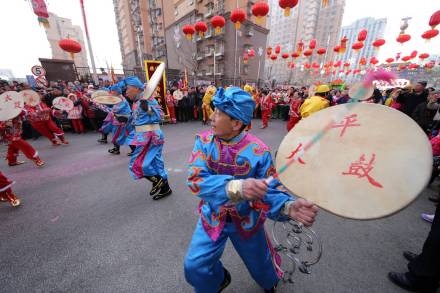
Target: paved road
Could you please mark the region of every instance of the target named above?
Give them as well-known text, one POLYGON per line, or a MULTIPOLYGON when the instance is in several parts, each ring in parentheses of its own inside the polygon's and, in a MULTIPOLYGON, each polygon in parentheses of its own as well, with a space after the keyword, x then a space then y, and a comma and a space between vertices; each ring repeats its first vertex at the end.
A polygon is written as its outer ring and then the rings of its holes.
MULTIPOLYGON (((173 126, 164 126, 166 140, 164 155, 174 193, 171 197, 155 202, 148 197, 147 181, 131 181, 127 171, 127 148, 123 148, 121 156, 112 156, 106 152, 109 146, 96 144, 97 134, 67 135, 72 145, 54 147, 44 138, 31 142, 47 162, 45 167, 37 169, 30 162, 10 169, 2 159, 0 169, 17 182, 15 190, 23 198, 23 206, 19 209, 13 209, 3 203, 0 208, 0 292, 192 292, 191 287, 184 281, 182 262, 197 219, 195 211, 198 201, 186 188, 186 162, 192 148, 195 132, 203 128, 199 123, 186 123, 173 126)), ((405 249, 419 251, 431 226, 420 219, 419 214, 424 211, 431 212, 435 209, 426 198, 435 191, 427 189, 413 204, 403 211, 389 218, 373 221, 350 221, 322 212, 314 228, 324 241, 324 256, 311 275, 298 274, 296 284, 282 286, 280 292, 403 292, 390 284, 386 277, 388 270, 404 271, 406 264, 400 253, 405 249)), ((226 292, 260 292, 258 286, 254 283, 237 254, 229 243, 223 257, 224 265, 231 271, 233 282, 226 292)), ((255 129, 251 130, 276 150, 285 133, 285 124, 275 120, 267 130, 255 129)))

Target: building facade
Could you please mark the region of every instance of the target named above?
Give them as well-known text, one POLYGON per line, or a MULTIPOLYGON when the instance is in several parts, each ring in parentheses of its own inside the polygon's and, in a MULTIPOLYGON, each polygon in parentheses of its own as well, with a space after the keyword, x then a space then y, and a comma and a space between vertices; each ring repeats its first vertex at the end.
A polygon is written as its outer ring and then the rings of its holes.
POLYGON ((317 43, 315 53, 310 57, 306 58, 302 56, 293 61, 291 57, 287 59, 281 59, 281 55, 276 61, 267 60, 266 65, 266 79, 274 83, 303 84, 310 81, 310 72, 304 70, 304 63, 311 63, 315 61, 319 63, 321 67, 323 63, 334 59, 334 54, 332 48, 338 44, 340 40, 339 37, 345 5, 345 0, 329 0, 329 5, 323 8, 321 0, 317 0, 299 1, 298 5, 291 11, 291 15, 286 17, 283 11, 278 4, 278 0, 270 0, 270 15, 269 26, 270 32, 267 45, 269 47, 273 47, 280 45, 282 49, 282 53, 289 53, 289 55, 295 51, 299 42, 302 41, 307 49, 310 40, 315 39, 317 43), (328 52, 322 56, 316 55, 316 49, 321 47, 326 48, 328 52), (288 68, 288 62, 295 62, 295 69, 288 68))
POLYGON ((63 50, 59 47, 58 42, 62 39, 69 38, 74 40, 80 43, 82 49, 80 53, 74 54, 74 59, 73 59, 75 66, 80 67, 87 67, 88 65, 87 53, 82 30, 80 26, 73 25, 71 19, 60 17, 53 13, 49 13, 49 23, 50 27, 45 29, 46 35, 50 45, 52 52, 52 58, 56 59, 73 60, 69 53, 63 50))
POLYGON ((123 68, 130 70, 141 70, 143 67, 143 60, 160 60, 165 61, 166 57, 166 49, 164 29, 163 10, 163 4, 164 0, 113 0, 115 15, 119 38, 123 68))
POLYGON ((256 84, 264 75, 264 64, 265 60, 263 52, 267 41, 268 30, 264 21, 260 24, 256 24, 251 12, 251 7, 255 1, 239 0, 171 0, 164 2, 164 13, 168 68, 181 74, 186 71, 190 80, 199 83, 214 83, 218 85, 243 84, 247 82, 256 84), (194 35, 192 40, 187 40, 182 32, 183 25, 194 24, 198 21, 203 21, 207 23, 209 29, 204 36, 194 35), (247 20, 242 24, 240 29, 236 30, 230 19, 230 12, 238 6, 247 12, 247 20), (210 24, 210 19, 216 15, 221 15, 225 17, 226 23, 221 33, 216 35, 210 24), (252 48, 255 52, 255 56, 245 63, 243 59, 243 54, 252 48))
POLYGON ((351 69, 357 68, 360 60, 363 56, 367 59, 367 63, 373 57, 378 57, 378 51, 371 45, 376 39, 383 38, 385 31, 387 23, 387 18, 377 19, 369 17, 360 19, 354 22, 350 25, 342 27, 339 38, 345 37, 348 39, 346 52, 338 57, 338 60, 342 60, 344 62, 348 61, 351 65, 351 69), (364 47, 357 52, 351 49, 352 45, 357 42, 358 33, 365 28, 368 31, 366 40, 364 42, 364 47))

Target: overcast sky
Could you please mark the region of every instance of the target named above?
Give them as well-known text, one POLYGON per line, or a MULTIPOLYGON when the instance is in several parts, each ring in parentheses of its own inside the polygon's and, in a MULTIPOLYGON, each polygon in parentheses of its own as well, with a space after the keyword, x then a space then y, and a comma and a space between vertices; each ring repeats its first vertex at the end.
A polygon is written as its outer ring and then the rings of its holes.
MULTIPOLYGON (((440 36, 427 43, 419 36, 424 32, 429 29, 428 22, 432 13, 440 9, 440 0, 370 0, 366 1, 354 0, 347 0, 344 14, 343 25, 347 25, 362 17, 387 18, 388 20, 385 36, 387 43, 382 47, 379 57, 381 61, 389 57, 394 57, 397 52, 402 52, 402 56, 406 55, 415 50, 432 54, 440 54, 440 36), (400 19, 407 16, 413 17, 406 32, 412 35, 412 40, 402 46, 395 41, 399 31, 400 19)), ((30 72, 30 68, 34 65, 39 63, 38 58, 51 58, 51 51, 43 28, 38 25, 37 17, 33 12, 28 0, 0 0, 0 17, 2 44, 0 58, 0 69, 11 69, 16 77, 23 77, 30 72)), ((119 43, 114 14, 113 0, 84 0, 88 19, 88 24, 97 67, 106 67, 106 61, 115 68, 122 68, 119 43)), ((50 11, 60 16, 72 19, 74 24, 83 26, 79 0, 46 0, 50 11)))

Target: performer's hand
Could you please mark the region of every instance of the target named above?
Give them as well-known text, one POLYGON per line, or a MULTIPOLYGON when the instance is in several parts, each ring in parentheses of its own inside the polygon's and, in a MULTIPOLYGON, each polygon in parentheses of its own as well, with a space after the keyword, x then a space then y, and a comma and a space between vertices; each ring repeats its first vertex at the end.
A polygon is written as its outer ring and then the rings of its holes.
POLYGON ((297 221, 302 223, 303 224, 307 227, 312 226, 315 220, 318 210, 317 206, 310 202, 304 199, 298 198, 294 203, 289 206, 289 209, 288 214, 290 218, 297 221))
POLYGON ((265 180, 259 179, 250 178, 243 180, 242 187, 242 195, 244 199, 249 201, 261 199, 266 195, 268 187, 268 185, 265 180))

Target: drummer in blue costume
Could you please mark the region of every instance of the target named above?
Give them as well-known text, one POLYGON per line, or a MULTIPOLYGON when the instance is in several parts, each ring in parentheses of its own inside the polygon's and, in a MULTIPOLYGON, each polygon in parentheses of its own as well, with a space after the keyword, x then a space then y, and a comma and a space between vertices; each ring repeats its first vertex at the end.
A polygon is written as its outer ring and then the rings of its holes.
POLYGON ((292 218, 308 226, 313 225, 317 212, 317 207, 303 199, 297 199, 286 192, 278 180, 273 180, 269 183, 264 180, 275 173, 269 148, 259 139, 244 131, 251 121, 255 107, 255 103, 249 94, 237 87, 219 89, 213 101, 216 108, 211 117, 212 130, 200 133, 196 136, 195 145, 189 161, 189 170, 188 185, 193 194, 201 198, 199 209, 200 216, 185 259, 184 266, 186 280, 200 293, 221 292, 231 283, 231 277, 220 261, 226 243, 229 238, 255 281, 267 292, 273 292, 282 275, 275 264, 280 261, 270 243, 264 229, 265 219, 284 220, 292 218))
POLYGON ((122 94, 122 88, 125 84, 123 82, 119 82, 119 83, 111 86, 109 92, 110 96, 111 95, 117 96, 123 100, 114 106, 113 107, 111 113, 111 117, 110 122, 112 126, 111 130, 112 134, 112 142, 115 148, 107 150, 112 154, 120 155, 120 146, 125 144, 128 135, 127 124, 131 114, 131 110, 130 106, 128 102, 122 94))
POLYGON ((163 113, 161 107, 153 96, 148 97, 144 97, 144 86, 137 77, 130 77, 124 80, 127 87, 126 94, 130 99, 134 100, 132 116, 129 121, 130 133, 126 143, 131 145, 135 145, 136 147, 129 164, 129 173, 134 180, 145 178, 152 183, 152 188, 149 195, 155 200, 162 198, 171 194, 172 192, 168 182, 167 173, 165 169, 162 153, 164 142, 164 136, 159 124, 163 118, 163 113))

